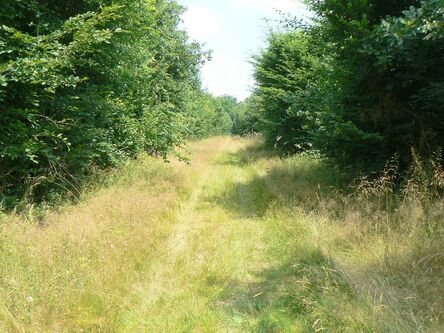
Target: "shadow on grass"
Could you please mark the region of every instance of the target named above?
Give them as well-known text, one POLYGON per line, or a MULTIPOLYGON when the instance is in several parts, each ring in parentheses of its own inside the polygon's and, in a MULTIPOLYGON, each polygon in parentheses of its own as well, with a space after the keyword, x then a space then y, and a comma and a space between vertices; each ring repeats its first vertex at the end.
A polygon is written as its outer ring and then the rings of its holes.
POLYGON ((245 183, 238 182, 230 184, 224 191, 223 193, 207 198, 208 202, 213 203, 238 216, 246 218, 252 218, 263 217, 267 211, 269 207, 276 199, 273 194, 267 190, 267 185, 264 178, 256 177, 245 183))
MULTIPOLYGON (((424 241, 429 243, 430 250, 422 242, 416 250, 413 246, 407 253, 391 252, 389 261, 376 260, 362 269, 356 281, 348 272, 341 271, 319 251, 306 249, 288 250, 295 255, 290 258, 276 258, 281 264, 254 273, 257 283, 245 284, 238 281, 207 281, 223 288, 220 304, 230 316, 235 324, 246 331, 263 332, 282 332, 293 331, 292 325, 298 325, 301 332, 324 331, 339 332, 347 330, 353 332, 396 332, 409 332, 418 328, 416 320, 427 327, 443 321, 441 306, 442 300, 442 252, 443 241, 434 236, 427 236, 424 241), (393 298, 387 304, 396 306, 391 315, 387 313, 387 323, 377 320, 383 315, 368 304, 384 304, 382 300, 369 301, 369 291, 379 295, 394 291, 393 298), (441 287, 429 288, 434 285, 441 287)), ((307 212, 315 213, 319 211, 338 222, 348 215, 358 214, 353 221, 363 224, 380 223, 379 217, 371 215, 373 202, 360 203, 344 197, 344 193, 348 193, 347 179, 342 178, 339 171, 325 161, 308 156, 297 156, 283 160, 277 159, 262 146, 252 146, 219 160, 219 164, 247 168, 253 166, 251 176, 244 181, 233 181, 222 193, 207 199, 234 214, 244 217, 264 217, 271 208, 277 209, 296 206, 307 212), (255 163, 261 171, 268 167, 265 172, 255 172, 255 163)), ((415 224, 427 218, 429 225, 431 217, 420 213, 411 215, 411 223, 415 224)), ((371 235, 365 235, 366 225, 356 231, 363 234, 355 236, 371 239, 371 235)), ((403 223, 410 222, 408 217, 403 223)), ((356 240, 346 239, 352 243, 356 240)))
POLYGON ((363 332, 376 332, 374 325, 367 326, 371 321, 353 322, 353 316, 346 317, 342 312, 365 310, 366 304, 359 300, 356 293, 334 268, 333 264, 318 249, 306 249, 292 260, 254 273, 254 283, 244 283, 240 281, 220 281, 209 278, 207 282, 210 286, 223 287, 217 306, 222 308, 232 321, 233 325, 245 331, 270 333, 268 332, 311 332, 325 330, 333 332, 339 332, 353 324, 363 332), (355 304, 359 304, 353 309, 355 304))
POLYGON ((232 181, 220 194, 207 198, 208 202, 214 203, 233 213, 247 218, 264 216, 268 209, 276 203, 283 205, 298 204, 309 209, 315 209, 320 200, 326 197, 335 197, 337 193, 345 188, 339 174, 338 170, 321 159, 308 156, 298 156, 288 159, 279 159, 275 153, 268 151, 264 145, 253 144, 235 153, 228 153, 215 162, 220 165, 247 168, 252 168, 252 176, 245 181, 232 181), (258 169, 263 169, 266 173, 254 171, 254 165, 259 165, 258 169))
MULTIPOLYGON (((220 281, 209 278, 208 284, 221 287, 223 291, 220 296, 218 306, 223 308, 233 321, 234 325, 243 331, 264 332, 307 332, 322 331, 341 332, 351 327, 358 332, 384 332, 377 327, 367 300, 346 281, 345 277, 320 250, 311 246, 292 248, 288 248, 287 240, 280 240, 286 257, 269 259, 280 263, 253 273, 255 282, 247 284, 240 281, 220 281), (356 319, 352 313, 356 313, 361 318, 356 319)), ((275 154, 268 152, 264 146, 253 145, 234 153, 228 154, 216 162, 222 165, 245 168, 245 173, 251 175, 243 181, 233 181, 220 192, 206 200, 220 206, 230 212, 243 218, 260 218, 277 209, 297 206, 308 212, 324 209, 321 205, 332 204, 332 212, 346 213, 338 194, 344 191, 344 181, 340 176, 340 172, 324 160, 310 156, 297 156, 285 159, 276 158, 275 154)))
POLYGON ((216 164, 221 165, 236 166, 243 167, 257 162, 261 160, 280 157, 278 156, 280 155, 276 152, 267 148, 261 141, 255 142, 243 148, 236 152, 232 153, 228 153, 224 155, 220 158, 215 161, 216 164))

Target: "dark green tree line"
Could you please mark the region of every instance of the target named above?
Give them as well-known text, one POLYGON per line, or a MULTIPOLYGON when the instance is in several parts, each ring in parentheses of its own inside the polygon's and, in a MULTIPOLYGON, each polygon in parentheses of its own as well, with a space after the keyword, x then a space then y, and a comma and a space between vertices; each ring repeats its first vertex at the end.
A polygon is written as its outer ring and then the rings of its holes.
POLYGON ((230 134, 233 130, 237 106, 238 104, 236 98, 229 96, 220 96, 216 97, 208 93, 204 92, 196 91, 189 100, 189 103, 187 107, 187 113, 184 119, 185 136, 189 138, 199 139, 219 135, 230 134))
POLYGON ((206 57, 199 45, 189 42, 186 34, 178 28, 183 8, 172 0, 87 0, 75 1, 5 0, 0 7, 0 194, 5 205, 14 205, 25 196, 39 200, 56 187, 75 192, 77 180, 99 168, 113 167, 144 150, 164 157, 184 141, 186 133, 183 127, 185 118, 189 117, 189 100, 200 91, 199 68, 206 57))
POLYGON ((269 144, 291 152, 315 148, 344 166, 356 166, 363 170, 380 170, 390 158, 396 155, 405 168, 410 162, 412 149, 426 159, 444 146, 444 116, 443 112, 444 78, 444 0, 402 0, 398 1, 364 0, 309 0, 309 5, 317 15, 309 28, 290 21, 287 25, 293 28, 270 34, 268 47, 255 59, 257 87, 255 95, 259 102, 259 126, 269 144))

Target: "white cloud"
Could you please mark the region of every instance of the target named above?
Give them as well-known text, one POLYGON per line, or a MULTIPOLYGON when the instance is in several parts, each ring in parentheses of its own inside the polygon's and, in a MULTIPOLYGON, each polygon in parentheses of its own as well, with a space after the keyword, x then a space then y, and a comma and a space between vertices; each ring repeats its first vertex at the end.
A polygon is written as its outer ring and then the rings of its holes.
POLYGON ((300 1, 296 0, 231 0, 233 6, 247 10, 254 10, 263 12, 268 14, 273 13, 277 10, 285 12, 294 13, 302 13, 306 14, 307 12, 306 6, 300 1))
POLYGON ((252 66, 247 62, 242 60, 234 59, 227 57, 221 53, 215 53, 212 60, 203 67, 202 74, 204 88, 208 89, 210 92, 216 95, 222 95, 226 94, 234 96, 239 100, 242 100, 246 98, 250 95, 249 88, 253 87, 254 81, 252 78, 252 66))
POLYGON ((291 14, 300 18, 311 17, 310 13, 301 0, 178 0, 188 8, 183 16, 183 27, 188 33, 192 39, 204 44, 206 49, 213 49, 213 60, 205 65, 202 70, 203 87, 216 95, 228 94, 242 100, 249 96, 254 83, 252 65, 248 63, 249 53, 254 52, 262 45, 263 29, 261 18, 277 19, 276 10, 291 14))
POLYGON ((208 38, 218 33, 222 30, 222 26, 219 19, 216 14, 211 11, 205 7, 191 5, 183 15, 182 18, 184 22, 184 26, 191 38, 199 42, 206 42, 208 38))

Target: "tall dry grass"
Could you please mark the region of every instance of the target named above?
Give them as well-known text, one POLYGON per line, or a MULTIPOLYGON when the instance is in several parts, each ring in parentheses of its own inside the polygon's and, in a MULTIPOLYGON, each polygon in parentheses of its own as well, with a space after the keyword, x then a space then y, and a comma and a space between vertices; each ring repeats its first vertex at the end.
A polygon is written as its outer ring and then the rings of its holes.
POLYGON ((43 210, 30 206, 26 214, 11 213, 0 215, 0 332, 143 332, 147 331, 192 332, 443 332, 444 298, 444 228, 443 173, 438 155, 428 163, 416 161, 402 189, 398 187, 400 175, 394 159, 379 176, 361 179, 353 189, 344 188, 341 172, 317 156, 303 155, 281 159, 263 148, 260 139, 213 138, 191 144, 192 157, 190 165, 175 160, 167 164, 145 156, 108 175, 106 184, 83 194, 79 203, 43 210))
MULTIPOLYGON (((354 328, 349 331, 426 332, 444 332, 444 205, 443 194, 444 174, 439 154, 427 163, 416 157, 406 180, 399 186, 400 175, 396 159, 390 161, 381 175, 361 178, 353 188, 344 190, 341 172, 318 157, 303 155, 285 159, 258 159, 268 171, 266 177, 267 189, 274 198, 272 211, 277 212, 280 220, 288 220, 289 213, 311 230, 311 239, 339 275, 338 284, 343 278, 361 300, 361 310, 369 302, 374 321, 382 322, 377 328, 354 328)), ((316 309, 328 317, 328 311, 334 312, 341 306, 341 301, 328 300, 324 297, 314 301, 325 304, 316 309)), ((258 160, 255 152, 251 150, 245 153, 245 158, 253 163, 258 160)), ((331 325, 319 329, 335 332, 331 325)), ((344 326, 336 326, 336 331, 344 331, 344 326)))
POLYGON ((138 160, 108 175, 111 179, 107 187, 84 194, 79 204, 42 211, 38 211, 31 206, 26 213, 2 214, 0 224, 0 332, 62 332, 86 330, 98 332, 111 332, 123 325, 121 316, 131 304, 131 287, 150 265, 172 226, 170 211, 180 201, 181 191, 186 191, 182 175, 169 166, 146 156, 141 156, 138 160))

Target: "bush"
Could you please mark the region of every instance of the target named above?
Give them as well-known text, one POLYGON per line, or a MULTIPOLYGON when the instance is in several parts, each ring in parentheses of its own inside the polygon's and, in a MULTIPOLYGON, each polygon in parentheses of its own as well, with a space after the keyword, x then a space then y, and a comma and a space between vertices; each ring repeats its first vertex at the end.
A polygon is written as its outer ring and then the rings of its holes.
POLYGON ((0 115, 0 192, 7 205, 14 205, 26 195, 33 200, 43 200, 49 190, 59 187, 75 193, 77 179, 89 174, 95 169, 116 166, 124 160, 135 157, 140 151, 148 151, 157 155, 165 156, 184 140, 180 119, 187 113, 186 105, 190 92, 201 89, 198 74, 204 55, 197 44, 190 44, 185 33, 178 29, 182 8, 173 1, 116 0, 52 1, 43 3, 38 1, 8 1, 0 10, 0 101, 2 108, 0 115))
POLYGON ((412 161, 411 148, 422 158, 429 158, 444 146, 444 116, 442 110, 444 91, 444 68, 441 64, 444 59, 444 26, 442 22, 444 7, 444 0, 427 0, 423 1, 405 0, 387 2, 378 0, 354 1, 330 0, 311 0, 310 5, 318 15, 312 25, 308 27, 291 22, 286 27, 297 27, 270 34, 268 47, 256 59, 256 79, 258 84, 255 93, 261 112, 260 126, 269 144, 288 152, 296 152, 311 149, 319 150, 343 167, 352 167, 364 172, 380 171, 393 156, 399 157, 401 169, 407 169, 412 161))

